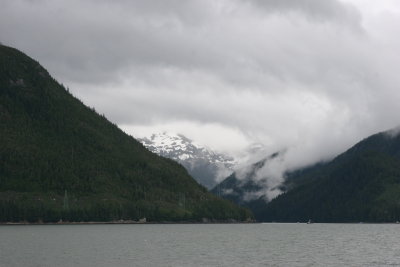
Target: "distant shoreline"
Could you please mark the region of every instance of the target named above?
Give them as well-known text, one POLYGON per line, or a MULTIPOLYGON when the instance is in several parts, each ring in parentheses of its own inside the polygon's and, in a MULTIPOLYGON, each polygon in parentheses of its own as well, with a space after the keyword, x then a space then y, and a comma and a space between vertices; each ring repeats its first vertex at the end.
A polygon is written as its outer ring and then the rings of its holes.
MULTIPOLYGON (((0 226, 25 225, 103 225, 108 224, 121 225, 125 225, 129 224, 134 225, 143 225, 166 224, 226 224, 307 224, 307 222, 258 222, 254 221, 250 222, 246 221, 240 222, 234 222, 224 221, 216 222, 218 221, 212 222, 200 222, 202 221, 194 222, 187 222, 183 221, 179 222, 166 221, 158 222, 150 222, 128 221, 117 221, 101 222, 92 221, 88 222, 32 222, 34 223, 28 222, 0 222, 0 226)), ((400 224, 397 222, 322 222, 318 223, 311 223, 314 224, 353 224, 357 225, 380 224, 386 224, 395 225, 400 224)))
POLYGON ((0 222, 0 226, 15 225, 93 225, 116 224, 120 224, 118 225, 127 224, 134 224, 143 225, 148 224, 146 225, 153 224, 256 224, 260 222, 230 222, 226 221, 216 222, 200 222, 202 221, 194 222, 172 222, 167 221, 163 222, 150 222, 128 221, 119 221, 101 222, 97 222, 93 221, 91 222, 0 222))

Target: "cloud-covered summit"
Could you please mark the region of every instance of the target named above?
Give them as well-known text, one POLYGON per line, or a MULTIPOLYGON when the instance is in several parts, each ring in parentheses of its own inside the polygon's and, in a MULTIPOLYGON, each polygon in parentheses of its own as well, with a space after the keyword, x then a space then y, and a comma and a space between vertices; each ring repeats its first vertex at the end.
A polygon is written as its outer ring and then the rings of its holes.
POLYGON ((280 0, 156 1, 120 1, 5 0, 0 3, 0 41, 24 51, 44 64, 57 79, 66 84, 74 94, 134 135, 143 135, 147 133, 174 130, 219 150, 230 150, 234 153, 242 150, 251 143, 263 143, 270 153, 287 148, 288 166, 304 164, 333 156, 364 137, 399 124, 400 77, 397 73, 400 62, 400 9, 398 1, 385 0, 377 2, 372 0, 304 0, 294 1, 280 0))

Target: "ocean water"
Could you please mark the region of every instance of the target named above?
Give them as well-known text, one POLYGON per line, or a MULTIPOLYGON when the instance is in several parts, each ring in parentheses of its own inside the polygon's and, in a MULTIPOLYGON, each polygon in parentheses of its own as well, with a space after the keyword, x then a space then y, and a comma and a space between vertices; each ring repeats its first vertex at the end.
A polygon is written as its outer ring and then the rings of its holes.
POLYGON ((144 225, 36 225, 0 226, 0 266, 151 266, 298 266, 400 266, 400 225, 391 224, 249 224, 148 224, 144 225))

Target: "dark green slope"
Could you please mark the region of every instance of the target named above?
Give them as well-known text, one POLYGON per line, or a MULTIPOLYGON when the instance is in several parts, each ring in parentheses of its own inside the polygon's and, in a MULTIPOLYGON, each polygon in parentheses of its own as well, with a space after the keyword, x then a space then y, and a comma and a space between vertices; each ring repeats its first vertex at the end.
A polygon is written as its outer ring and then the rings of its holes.
POLYGON ((280 153, 275 153, 247 167, 245 172, 240 176, 245 176, 240 178, 239 174, 236 171, 226 178, 211 190, 212 193, 216 195, 232 201, 242 206, 246 206, 250 203, 246 198, 246 194, 254 194, 258 192, 264 188, 260 183, 255 181, 255 177, 257 172, 267 164, 271 160, 277 157, 280 153))
POLYGON ((265 205, 254 205, 253 210, 259 219, 265 221, 307 221, 311 219, 318 222, 392 222, 400 220, 400 135, 392 136, 387 133, 380 133, 366 139, 328 163, 315 167, 310 171, 296 178, 302 182, 291 181, 297 186, 265 205))
POLYGON ((127 135, 105 118, 81 103, 51 77, 46 70, 35 61, 13 48, 0 45, 0 221, 13 221, 30 220, 57 221, 61 218, 65 220, 78 221, 94 220, 99 221, 146 218, 153 221, 170 220, 197 220, 204 218, 223 220, 232 219, 243 220, 250 216, 249 212, 210 194, 190 177, 182 166, 171 160, 157 156, 147 150, 133 138, 127 135))
MULTIPOLYGON (((281 154, 277 152, 255 163, 250 166, 246 167, 245 175, 241 174, 242 178, 238 178, 237 172, 233 173, 210 191, 216 195, 229 200, 241 206, 248 208, 253 211, 254 216, 258 220, 264 220, 264 210, 267 203, 264 197, 261 197, 257 199, 249 199, 248 195, 257 195, 257 193, 266 189, 267 181, 270 177, 258 178, 256 176, 258 171, 263 168, 273 160, 280 156, 281 154)), ((319 163, 297 170, 286 172, 285 175, 285 182, 278 187, 282 192, 286 192, 304 183, 309 181, 307 174, 313 171, 323 165, 323 163, 319 163)))

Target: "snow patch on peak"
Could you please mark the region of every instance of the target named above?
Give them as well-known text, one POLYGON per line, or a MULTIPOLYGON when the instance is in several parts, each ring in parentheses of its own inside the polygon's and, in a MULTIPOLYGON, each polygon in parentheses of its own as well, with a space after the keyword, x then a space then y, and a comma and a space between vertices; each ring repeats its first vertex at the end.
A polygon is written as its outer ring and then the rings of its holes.
POLYGON ((206 147, 192 140, 181 134, 163 132, 161 133, 153 134, 148 138, 139 139, 149 150, 160 155, 177 161, 182 164, 197 181, 209 188, 215 186, 221 179, 221 175, 224 175, 232 173, 233 167, 237 163, 235 159, 226 155, 217 153, 206 147))

